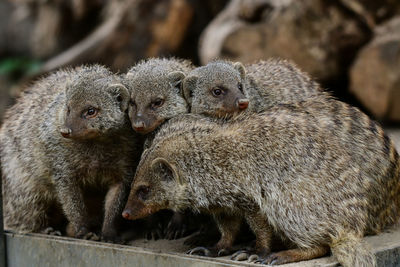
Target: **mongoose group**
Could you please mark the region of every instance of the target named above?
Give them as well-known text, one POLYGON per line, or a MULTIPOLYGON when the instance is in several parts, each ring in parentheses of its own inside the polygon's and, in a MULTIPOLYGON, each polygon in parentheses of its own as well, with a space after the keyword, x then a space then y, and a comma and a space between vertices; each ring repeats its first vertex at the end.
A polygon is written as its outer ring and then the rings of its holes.
POLYGON ((378 124, 356 108, 335 99, 306 74, 289 61, 272 59, 247 65, 218 60, 197 68, 186 60, 153 58, 138 63, 125 74, 118 75, 99 65, 85 66, 58 71, 38 81, 21 95, 14 106, 7 111, 0 133, 0 152, 2 169, 4 218, 5 228, 21 232, 64 233, 79 238, 120 242, 119 223, 123 218, 133 220, 146 217, 164 209, 176 211, 175 216, 185 216, 182 211, 190 210, 195 213, 206 213, 213 216, 221 234, 220 240, 213 247, 192 249, 188 253, 215 256, 232 254, 232 260, 247 260, 267 264, 280 264, 316 258, 331 252, 343 266, 377 266, 375 257, 363 240, 364 235, 376 234, 398 222, 400 215, 400 160, 393 143, 378 124), (235 252, 232 247, 244 219, 256 236, 255 248, 235 252), (281 239, 289 250, 273 252, 272 239, 281 239), (95 202, 101 208, 93 210, 90 206, 94 189, 100 197, 95 202), (92 217, 103 218, 101 224, 92 217))

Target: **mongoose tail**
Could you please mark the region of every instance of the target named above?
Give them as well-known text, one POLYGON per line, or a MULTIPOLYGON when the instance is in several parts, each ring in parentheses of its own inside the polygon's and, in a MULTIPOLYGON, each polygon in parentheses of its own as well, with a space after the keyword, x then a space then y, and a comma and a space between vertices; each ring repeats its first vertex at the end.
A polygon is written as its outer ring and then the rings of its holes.
POLYGON ((347 233, 340 237, 332 239, 331 248, 332 253, 343 267, 373 267, 377 266, 375 256, 370 249, 366 243, 358 236, 347 233))

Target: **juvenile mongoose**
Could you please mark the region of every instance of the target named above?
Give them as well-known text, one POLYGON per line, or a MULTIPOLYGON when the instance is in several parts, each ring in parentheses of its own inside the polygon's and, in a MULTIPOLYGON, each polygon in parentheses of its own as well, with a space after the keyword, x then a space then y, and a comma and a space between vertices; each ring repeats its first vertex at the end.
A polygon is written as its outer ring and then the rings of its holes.
POLYGON ((133 128, 136 132, 144 134, 152 132, 161 124, 167 120, 180 114, 188 113, 188 107, 183 95, 181 84, 186 74, 194 68, 190 61, 171 58, 152 58, 141 62, 131 68, 123 78, 124 84, 127 86, 131 93, 129 112, 129 116, 133 128))
POLYGON ((211 255, 224 255, 231 251, 231 246, 239 227, 241 217, 245 218, 256 235, 256 252, 261 258, 262 263, 280 264, 310 259, 325 255, 330 248, 333 254, 343 266, 375 266, 375 258, 361 239, 364 235, 377 233, 398 221, 400 210, 400 170, 399 157, 392 143, 379 126, 358 110, 343 103, 336 101, 342 114, 340 121, 335 117, 320 114, 316 117, 304 107, 293 105, 281 105, 263 113, 243 114, 227 121, 189 114, 172 119, 162 127, 154 139, 151 147, 145 151, 138 166, 123 216, 132 219, 141 218, 163 208, 178 210, 189 208, 198 212, 209 212, 214 215, 221 233, 221 240, 210 250, 211 255), (298 248, 271 254, 270 240, 273 232, 294 243, 298 248), (347 137, 353 132, 358 133, 355 138, 347 137), (361 122, 354 123, 353 115, 361 122))
POLYGON ((0 131, 1 159, 3 174, 4 217, 5 228, 25 232, 39 232, 51 225, 53 216, 65 214, 77 237, 84 238, 91 236, 87 207, 84 203, 84 193, 87 187, 108 188, 105 202, 104 220, 102 228, 102 237, 107 240, 115 238, 115 223, 120 217, 129 189, 135 166, 140 156, 136 154, 140 145, 137 136, 131 128, 127 114, 129 95, 127 88, 122 85, 118 77, 102 66, 94 65, 59 71, 37 82, 19 98, 16 104, 7 111, 4 123, 0 131))
MULTIPOLYGON (((133 129, 140 134, 145 134, 146 139, 145 144, 145 148, 149 146, 154 135, 154 131, 165 121, 178 115, 183 114, 188 112, 188 106, 183 94, 181 85, 185 75, 195 68, 190 61, 176 58, 151 58, 140 62, 131 68, 123 78, 124 85, 129 89, 131 95, 129 109, 129 116, 133 129)), ((174 213, 168 226, 166 237, 171 240, 173 236, 181 237, 182 235, 185 222, 183 214, 178 213, 174 213)))
POLYGON ((289 61, 276 59, 270 59, 266 61, 262 61, 244 66, 240 62, 218 61, 211 62, 204 66, 195 69, 187 75, 183 82, 183 88, 184 94, 191 107, 191 112, 203 114, 210 116, 223 117, 229 116, 247 110, 251 112, 260 112, 279 104, 286 104, 295 103, 317 95, 328 95, 321 90, 318 84, 289 61))

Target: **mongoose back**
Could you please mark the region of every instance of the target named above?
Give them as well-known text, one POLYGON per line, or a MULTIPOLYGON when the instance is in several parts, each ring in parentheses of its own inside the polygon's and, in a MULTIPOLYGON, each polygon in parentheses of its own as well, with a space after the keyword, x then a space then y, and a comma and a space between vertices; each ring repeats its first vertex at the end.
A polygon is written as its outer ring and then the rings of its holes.
POLYGON ((395 224, 399 218, 400 208, 399 157, 392 143, 379 126, 358 110, 336 100, 335 104, 341 104, 342 117, 340 123, 328 114, 315 116, 302 106, 292 105, 281 105, 262 113, 243 114, 227 121, 188 114, 171 120, 162 126, 149 149, 145 151, 138 166, 123 216, 132 219, 143 217, 165 207, 175 210, 190 208, 196 211, 213 213, 221 233, 221 240, 211 249, 211 255, 222 255, 230 251, 239 227, 241 218, 245 218, 256 235, 256 253, 262 258, 261 262, 279 264, 305 260, 325 255, 330 248, 333 254, 343 266, 375 266, 375 258, 361 238, 365 235, 378 233, 384 228, 395 224), (294 243, 298 248, 271 254, 270 243, 273 232, 294 243), (344 138, 353 131, 359 132, 355 138, 344 138), (355 124, 352 115, 356 115, 360 122, 355 124))
POLYGON ((139 133, 146 134, 151 132, 165 121, 177 115, 187 113, 188 109, 187 104, 183 96, 181 85, 182 81, 187 73, 194 68, 189 61, 172 58, 171 59, 161 58, 152 58, 147 60, 143 61, 132 67, 124 77, 124 82, 131 92, 131 97, 129 111, 129 115, 133 129, 139 133))
POLYGON ((240 62, 218 61, 210 62, 206 66, 198 67, 188 74, 183 83, 183 89, 185 97, 190 104, 192 113, 204 114, 209 116, 224 117, 239 113, 246 110, 252 112, 261 112, 279 104, 287 104, 299 102, 316 95, 327 95, 327 93, 322 91, 317 83, 312 80, 309 76, 301 71, 292 63, 286 60, 270 59, 266 61, 262 61, 244 66, 240 62))
POLYGON ((127 113, 129 97, 128 91, 121 83, 118 77, 102 66, 94 65, 59 71, 37 82, 19 98, 16 104, 8 110, 0 132, 1 160, 3 175, 4 216, 5 228, 25 232, 37 232, 51 226, 53 215, 65 216, 73 228, 75 236, 87 238, 90 233, 88 211, 84 201, 85 188, 93 187, 109 189, 106 198, 102 235, 104 239, 113 239, 115 235, 115 225, 127 196, 135 165, 139 158, 139 139, 131 128, 127 113))

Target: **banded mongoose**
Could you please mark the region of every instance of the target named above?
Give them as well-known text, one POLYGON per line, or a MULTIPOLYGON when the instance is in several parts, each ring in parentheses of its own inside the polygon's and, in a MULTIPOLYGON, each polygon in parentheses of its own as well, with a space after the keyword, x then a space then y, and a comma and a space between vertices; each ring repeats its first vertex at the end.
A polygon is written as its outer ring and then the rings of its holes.
MULTIPOLYGON (((129 117, 131 121, 132 127, 135 131, 146 135, 145 148, 149 146, 157 128, 163 123, 169 119, 188 112, 188 106, 182 91, 182 82, 186 74, 190 72, 194 67, 190 61, 176 58, 152 58, 142 61, 131 68, 123 78, 124 83, 130 91, 131 96, 129 110, 129 117)), ((166 232, 166 238, 171 239, 174 237, 180 237, 185 233, 184 229, 186 221, 183 214, 175 212, 168 226, 166 232)))
POLYGON ((161 209, 168 208, 179 211, 188 208, 198 212, 208 212, 214 215, 221 233, 221 240, 209 250, 210 256, 229 254, 237 233, 241 218, 245 218, 256 235, 255 251, 263 263, 281 264, 310 259, 324 255, 331 249, 332 253, 343 266, 376 266, 375 257, 361 238, 365 235, 378 233, 383 229, 398 222, 400 210, 400 168, 399 157, 392 142, 378 125, 357 109, 335 100, 336 109, 342 112, 336 117, 320 114, 315 116, 304 107, 295 105, 282 105, 261 113, 242 114, 227 121, 193 114, 180 116, 163 125, 155 137, 150 148, 145 151, 138 166, 123 216, 132 219, 144 217, 161 209), (290 250, 271 253, 270 245, 272 232, 292 242, 298 247, 290 250), (358 134, 352 139, 351 133, 358 134))
POLYGON ((222 117, 231 116, 246 110, 252 112, 261 112, 278 104, 285 104, 296 103, 317 95, 329 95, 320 89, 319 85, 289 61, 277 59, 269 59, 269 60, 243 66, 240 62, 218 61, 211 62, 204 66, 195 69, 187 75, 183 82, 183 89, 185 97, 191 107, 191 112, 211 116, 222 117))
POLYGON ((92 236, 87 207, 84 202, 86 188, 104 188, 108 190, 105 200, 104 220, 102 228, 102 238, 106 240, 115 240, 116 223, 119 218, 128 195, 135 167, 139 159, 138 151, 141 146, 139 138, 131 128, 127 114, 129 95, 127 88, 121 84, 120 78, 101 65, 92 65, 58 71, 38 81, 18 99, 15 105, 8 110, 0 132, 1 160, 3 174, 4 220, 6 229, 12 229, 23 232, 39 232, 52 226, 53 215, 65 216, 71 225, 75 236, 79 238, 88 238, 92 236))
POLYGON ((152 58, 141 62, 130 69, 123 79, 125 85, 129 88, 131 95, 129 111, 129 115, 133 129, 139 133, 146 134, 152 132, 161 124, 167 120, 180 114, 188 113, 188 107, 183 95, 181 84, 186 74, 194 68, 190 61, 172 58, 152 58))

